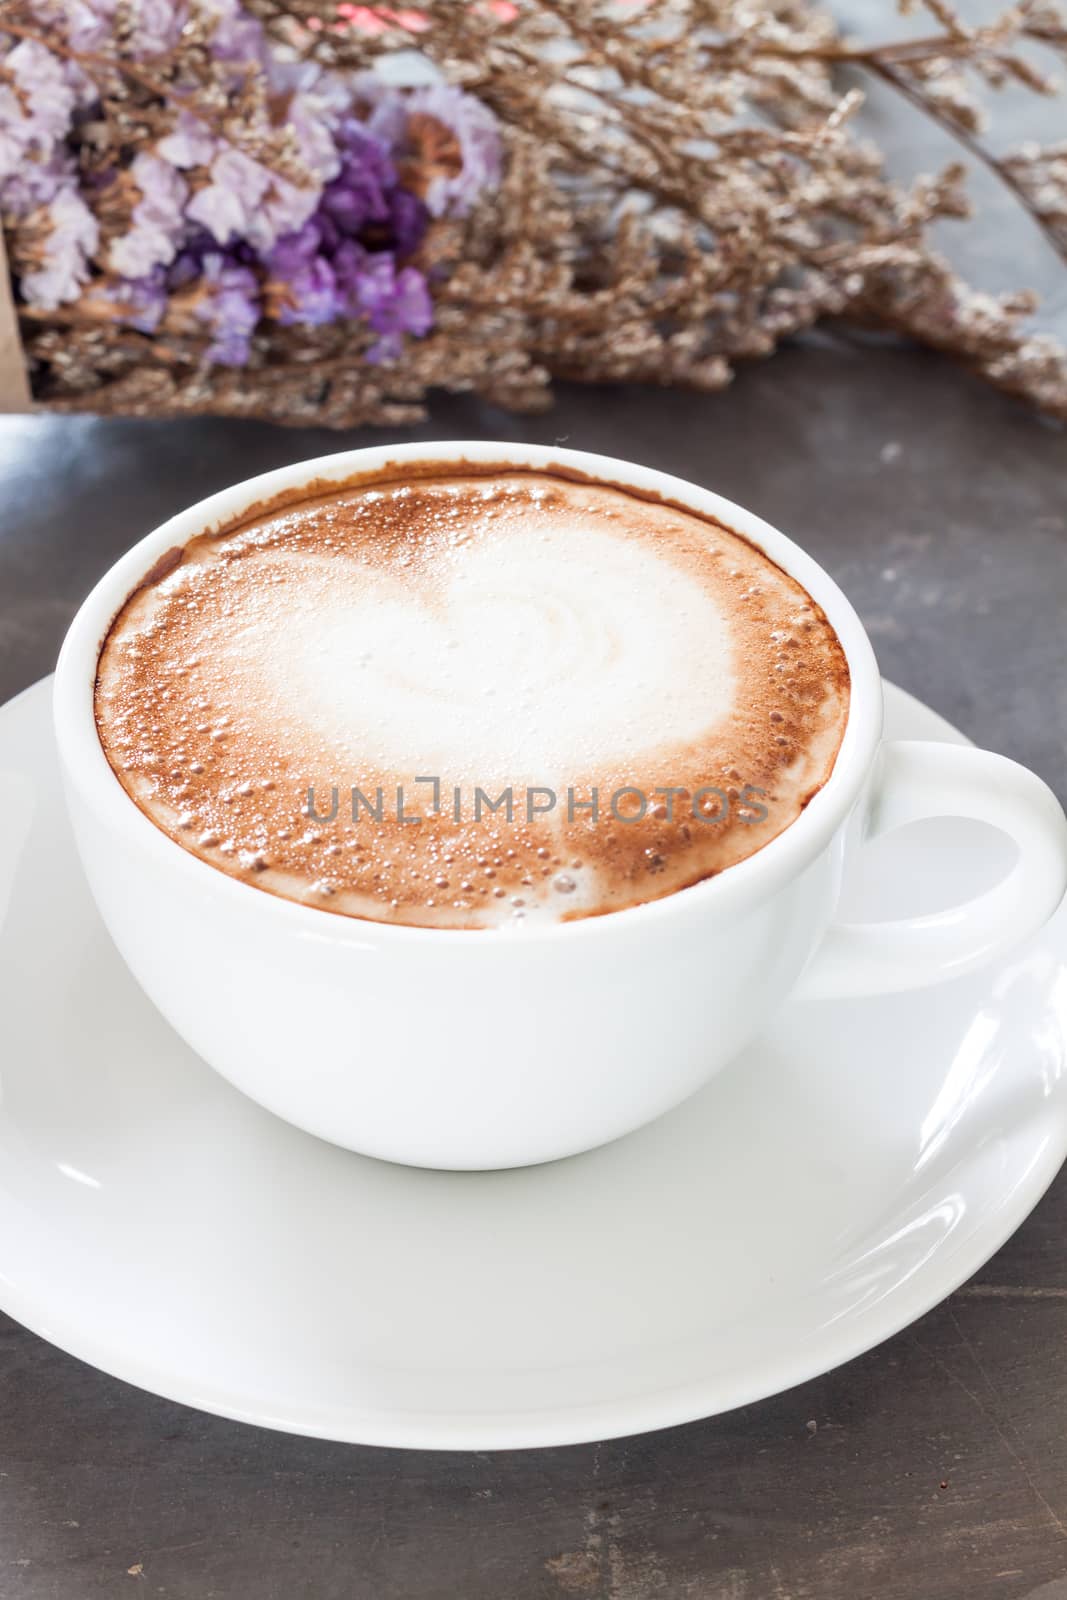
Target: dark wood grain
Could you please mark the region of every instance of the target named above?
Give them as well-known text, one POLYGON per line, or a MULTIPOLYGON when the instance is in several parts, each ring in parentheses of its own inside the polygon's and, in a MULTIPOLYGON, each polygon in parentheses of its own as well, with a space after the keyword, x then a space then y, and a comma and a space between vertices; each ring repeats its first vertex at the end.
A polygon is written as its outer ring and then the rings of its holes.
MULTIPOLYGON (((1061 1182, 976 1281, 908 1332, 829 1376, 757 1406, 664 1433, 591 1447, 495 1455, 404 1453, 303 1441, 202 1416, 101 1375, 0 1318, 0 1600, 63 1600, 141 1593, 193 1600, 552 1600, 568 1596, 613 1600, 1067 1600, 1067 1183, 1061 1182)), ((820 339, 743 374, 729 393, 703 398, 657 391, 569 391, 550 417, 521 421, 463 400, 446 403, 414 437, 549 439, 631 457, 717 487, 795 533, 842 582, 861 610, 887 672, 983 741, 1030 764, 1067 794, 1067 438, 943 363, 919 353, 820 339)), ((207 421, 182 426, 39 419, 0 422, 4 507, 0 536, 0 699, 49 671, 66 624, 89 585, 136 537, 191 500, 256 471, 360 441, 207 421)))

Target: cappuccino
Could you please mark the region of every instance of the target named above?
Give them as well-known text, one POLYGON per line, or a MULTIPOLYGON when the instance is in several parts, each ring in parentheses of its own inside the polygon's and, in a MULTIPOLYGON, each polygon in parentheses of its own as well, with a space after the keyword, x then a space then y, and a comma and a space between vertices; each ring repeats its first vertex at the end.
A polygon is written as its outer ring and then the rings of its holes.
POLYGON ((717 874, 760 849, 795 820, 831 772, 848 717, 849 681, 843 650, 825 615, 801 587, 756 547, 715 520, 623 488, 543 471, 430 466, 392 479, 310 488, 305 497, 259 508, 237 526, 207 531, 159 563, 118 612, 101 649, 95 695, 96 726, 110 765, 140 810, 185 850, 260 889, 338 913, 407 925, 464 929, 592 917, 657 899, 717 874))

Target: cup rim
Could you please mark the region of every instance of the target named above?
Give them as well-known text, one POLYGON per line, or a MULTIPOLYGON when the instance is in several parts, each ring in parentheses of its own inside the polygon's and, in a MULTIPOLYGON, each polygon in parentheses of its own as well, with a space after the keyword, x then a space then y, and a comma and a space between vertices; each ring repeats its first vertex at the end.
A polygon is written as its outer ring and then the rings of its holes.
POLYGON ((72 798, 91 805, 96 815, 126 834, 163 869, 180 874, 201 896, 227 899, 233 909, 288 925, 290 931, 363 945, 426 944, 457 948, 530 948, 547 943, 622 936, 657 923, 748 909, 800 874, 827 845, 862 790, 882 736, 882 686, 874 651, 856 612, 835 581, 806 551, 768 522, 718 494, 673 475, 632 462, 574 449, 505 441, 430 441, 360 447, 275 468, 208 496, 159 525, 131 547, 102 576, 78 610, 63 641, 56 668, 53 696, 54 734, 72 798), (94 694, 99 653, 115 615, 162 554, 211 527, 226 524, 261 502, 312 483, 328 483, 411 463, 462 462, 548 471, 555 464, 619 486, 649 491, 714 518, 746 538, 798 581, 824 611, 842 644, 850 674, 850 705, 844 735, 829 777, 795 820, 767 844, 720 873, 649 902, 569 922, 528 924, 507 939, 471 937, 495 930, 422 927, 374 921, 269 893, 215 868, 174 841, 136 805, 109 764, 95 723, 94 694))

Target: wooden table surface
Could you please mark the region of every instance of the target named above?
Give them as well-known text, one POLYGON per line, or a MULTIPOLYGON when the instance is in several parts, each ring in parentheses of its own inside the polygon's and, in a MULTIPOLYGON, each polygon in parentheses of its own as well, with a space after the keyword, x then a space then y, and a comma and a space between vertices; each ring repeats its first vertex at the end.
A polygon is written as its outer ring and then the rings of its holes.
MULTIPOLYGON (((566 1596, 719 1600, 1067 1600, 1067 1179, 1061 1178, 1009 1245, 951 1300, 885 1346, 814 1382, 746 1410, 652 1435, 585 1447, 496 1454, 405 1453, 303 1440, 203 1416, 97 1373, 0 1317, 0 1600, 64 1600, 143 1593, 187 1600, 552 1600, 566 1596)), ((414 437, 538 438, 631 457, 713 486, 785 527, 814 552, 857 602, 888 676, 930 702, 976 739, 1028 763, 1067 795, 1067 436, 929 355, 820 337, 745 372, 727 394, 699 398, 675 392, 569 390, 549 417, 518 420, 465 399, 443 403, 414 437)), ((96 577, 137 537, 176 509, 232 480, 358 440, 207 421, 177 425, 24 418, 0 421, 4 514, 0 528, 0 700, 49 672, 68 619, 96 577)))

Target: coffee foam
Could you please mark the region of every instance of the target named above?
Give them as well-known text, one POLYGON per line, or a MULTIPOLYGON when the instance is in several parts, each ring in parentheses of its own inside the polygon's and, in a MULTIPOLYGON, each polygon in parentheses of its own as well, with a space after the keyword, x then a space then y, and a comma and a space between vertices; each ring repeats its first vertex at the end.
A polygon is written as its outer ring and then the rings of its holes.
POLYGON ((739 536, 698 516, 609 487, 513 470, 486 477, 445 475, 339 491, 258 516, 235 530, 192 540, 173 569, 133 594, 115 620, 101 655, 95 709, 109 762, 139 807, 185 848, 264 889, 350 914, 420 925, 463 926, 597 914, 658 897, 713 874, 759 848, 792 822, 831 769, 847 717, 848 675, 839 643, 819 609, 795 582, 739 536), (510 785, 515 815, 471 811, 476 788, 495 798, 510 785), (722 790, 727 815, 714 822, 702 807, 691 798, 703 787, 722 790), (646 815, 629 821, 625 796, 612 813, 609 798, 628 786, 647 797, 646 815), (559 804, 549 815, 526 815, 527 791, 553 789, 559 804), (371 802, 387 796, 376 817, 350 803, 353 787, 371 802), (754 820, 747 785, 762 790, 754 820), (584 809, 597 790, 601 815, 584 809))

